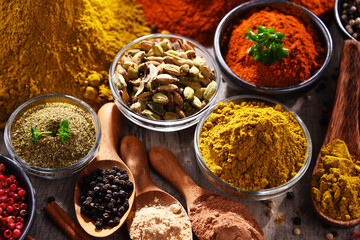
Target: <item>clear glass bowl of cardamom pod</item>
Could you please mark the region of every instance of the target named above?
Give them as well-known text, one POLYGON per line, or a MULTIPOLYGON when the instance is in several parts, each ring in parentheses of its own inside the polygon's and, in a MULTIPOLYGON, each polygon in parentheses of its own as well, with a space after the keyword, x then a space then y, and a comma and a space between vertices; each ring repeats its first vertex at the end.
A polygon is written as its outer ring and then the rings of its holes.
POLYGON ((221 83, 220 72, 213 58, 206 48, 193 40, 178 35, 158 33, 141 37, 129 43, 117 54, 109 70, 109 84, 116 104, 120 111, 132 122, 147 129, 164 132, 178 131, 195 125, 210 106, 215 102, 221 83))
POLYGON ((4 141, 7 149, 12 158, 28 173, 40 177, 50 179, 57 179, 67 177, 80 171, 90 163, 97 155, 101 138, 101 125, 96 113, 90 106, 83 101, 72 96, 61 94, 50 94, 39 96, 31 99, 19 106, 11 115, 7 122, 4 132, 4 141), (68 122, 67 126, 62 125, 65 120, 68 122))
POLYGON ((304 176, 311 162, 312 154, 312 143, 309 131, 298 115, 279 102, 265 97, 249 95, 239 95, 222 100, 207 110, 200 120, 195 130, 194 143, 195 152, 198 164, 205 176, 216 186, 235 195, 254 200, 266 200, 274 198, 287 192, 304 176), (242 109, 239 115, 234 114, 242 109))

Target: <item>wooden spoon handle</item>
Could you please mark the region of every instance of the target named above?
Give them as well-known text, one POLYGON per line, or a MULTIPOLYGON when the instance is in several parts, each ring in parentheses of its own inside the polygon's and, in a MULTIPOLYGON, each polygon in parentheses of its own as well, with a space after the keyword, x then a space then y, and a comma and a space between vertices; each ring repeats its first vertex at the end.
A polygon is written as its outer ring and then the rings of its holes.
POLYGON ((173 185, 178 189, 185 198, 188 204, 193 202, 200 194, 200 192, 205 191, 198 186, 194 182, 188 174, 174 154, 166 148, 158 147, 154 147, 149 152, 149 159, 150 163, 155 170, 173 185))
POLYGON ((151 179, 149 169, 148 161, 147 157, 147 153, 144 146, 140 140, 134 136, 125 136, 122 140, 120 144, 119 152, 121 157, 125 163, 129 168, 133 174, 136 184, 136 194, 137 196, 144 192, 151 191, 149 190, 160 189, 155 186, 151 179))
POLYGON ((96 158, 97 161, 106 160, 117 160, 121 161, 121 160, 117 152, 117 147, 119 142, 123 120, 122 116, 120 112, 114 103, 106 103, 100 108, 98 112, 98 116, 100 120, 101 125, 102 133, 99 152, 96 158))
POLYGON ((360 67, 360 42, 353 40, 346 40, 344 44, 340 66, 340 74, 338 80, 334 106, 332 115, 329 124, 326 136, 323 143, 326 144, 334 139, 338 138, 345 141, 351 153, 359 155, 360 154, 359 120, 358 114, 359 104, 360 67))

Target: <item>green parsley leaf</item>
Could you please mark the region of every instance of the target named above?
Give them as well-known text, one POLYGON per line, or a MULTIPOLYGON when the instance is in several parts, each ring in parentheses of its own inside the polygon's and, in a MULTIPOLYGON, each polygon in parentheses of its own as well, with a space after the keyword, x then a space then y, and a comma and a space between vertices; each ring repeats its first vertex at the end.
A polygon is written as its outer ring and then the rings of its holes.
POLYGON ((284 33, 277 32, 271 27, 268 29, 263 26, 257 25, 258 33, 254 33, 249 27, 248 32, 249 33, 245 33, 245 38, 251 41, 255 42, 253 46, 248 49, 247 54, 252 57, 253 57, 255 61, 261 61, 262 64, 273 64, 277 61, 281 61, 284 57, 285 58, 289 56, 289 50, 285 48, 284 49, 283 40, 286 37, 284 33))
POLYGON ((69 127, 69 123, 68 120, 64 120, 59 124, 60 128, 58 130, 56 135, 60 136, 61 142, 64 143, 68 140, 70 139, 70 135, 69 134, 71 130, 69 127))

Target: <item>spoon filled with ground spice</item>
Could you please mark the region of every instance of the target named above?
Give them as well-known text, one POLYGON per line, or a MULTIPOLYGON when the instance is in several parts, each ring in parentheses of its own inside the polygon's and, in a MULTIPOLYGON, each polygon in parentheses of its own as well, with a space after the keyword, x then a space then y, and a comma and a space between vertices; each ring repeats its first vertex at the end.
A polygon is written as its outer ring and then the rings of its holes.
POLYGON ((114 103, 107 103, 100 108, 98 112, 102 130, 102 135, 99 152, 94 161, 80 172, 75 188, 74 198, 75 212, 78 220, 83 229, 89 234, 96 237, 106 237, 118 230, 125 221, 130 212, 135 198, 135 185, 133 176, 130 170, 122 161, 117 153, 123 119, 121 114, 114 103))
POLYGON ((131 212, 127 221, 128 228, 131 239, 164 240, 192 240, 192 233, 190 220, 185 210, 179 202, 174 197, 157 187, 152 181, 150 175, 146 150, 140 140, 133 136, 125 136, 121 142, 119 151, 121 157, 133 173, 137 186, 136 190, 135 207, 131 212))
POLYGON ((312 201, 316 211, 321 218, 327 223, 339 227, 351 227, 360 223, 360 195, 359 191, 360 185, 360 146, 359 123, 359 97, 360 75, 360 43, 353 40, 346 40, 344 44, 340 66, 340 72, 338 80, 334 106, 333 111, 328 127, 321 151, 318 156, 312 177, 312 187, 311 191, 312 201))
POLYGON ((148 156, 151 164, 157 172, 177 188, 186 199, 187 207, 193 230, 196 235, 200 240, 211 239, 222 240, 261 239, 265 239, 263 231, 250 211, 241 203, 220 195, 208 191, 197 186, 182 166, 179 161, 173 153, 167 149, 160 147, 155 147, 150 150, 148 156))

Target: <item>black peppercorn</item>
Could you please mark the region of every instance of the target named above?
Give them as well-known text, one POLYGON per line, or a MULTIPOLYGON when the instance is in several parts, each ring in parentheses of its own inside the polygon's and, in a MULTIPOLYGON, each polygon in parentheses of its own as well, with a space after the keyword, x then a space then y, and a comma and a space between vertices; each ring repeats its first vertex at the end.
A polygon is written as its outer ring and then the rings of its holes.
POLYGON ((157 33, 158 31, 158 29, 157 25, 152 25, 151 28, 151 33, 157 33))
POLYGON ((293 220, 293 224, 296 225, 301 225, 301 218, 299 217, 294 217, 293 220))
POLYGON ((294 197, 294 193, 292 192, 287 192, 287 194, 286 198, 290 200, 292 200, 294 197))

